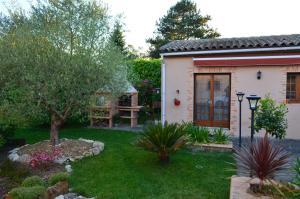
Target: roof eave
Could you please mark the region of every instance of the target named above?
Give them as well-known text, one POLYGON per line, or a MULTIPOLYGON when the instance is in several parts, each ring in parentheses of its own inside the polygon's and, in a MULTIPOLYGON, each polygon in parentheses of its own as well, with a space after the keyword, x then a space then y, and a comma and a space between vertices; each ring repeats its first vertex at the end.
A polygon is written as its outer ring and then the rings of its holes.
POLYGON ((211 54, 219 54, 236 53, 240 53, 255 52, 259 52, 278 51, 285 51, 300 50, 300 46, 292 46, 288 47, 282 47, 264 48, 254 48, 240 49, 236 49, 218 50, 212 50, 194 51, 185 51, 163 52, 159 54, 162 56, 180 56, 193 55, 197 55, 206 54, 204 55, 211 54))

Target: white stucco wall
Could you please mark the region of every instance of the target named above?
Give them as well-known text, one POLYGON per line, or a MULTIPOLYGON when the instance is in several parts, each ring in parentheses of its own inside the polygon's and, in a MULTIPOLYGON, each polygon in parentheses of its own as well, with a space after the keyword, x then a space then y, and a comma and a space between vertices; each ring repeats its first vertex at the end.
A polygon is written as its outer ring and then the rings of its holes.
MULTIPOLYGON (((231 99, 230 122, 230 132, 234 135, 238 135, 238 104, 235 92, 240 91, 245 92, 246 96, 252 94, 256 94, 262 97, 269 95, 278 102, 284 102, 286 94, 286 76, 287 72, 300 72, 300 66, 264 66, 230 67, 194 67, 192 57, 165 57, 164 61, 166 69, 166 120, 170 122, 193 121, 194 91, 194 73, 231 73, 231 99), (181 102, 180 106, 176 107, 173 102, 174 98, 178 98, 181 102), (259 69, 262 73, 262 77, 259 81, 256 76, 259 69), (180 90, 178 95, 175 90, 180 90)), ((300 139, 300 104, 288 104, 289 113, 288 114, 288 121, 287 138, 300 139)), ((245 97, 242 106, 242 130, 243 136, 250 136, 250 111, 248 107, 248 102, 245 97)))

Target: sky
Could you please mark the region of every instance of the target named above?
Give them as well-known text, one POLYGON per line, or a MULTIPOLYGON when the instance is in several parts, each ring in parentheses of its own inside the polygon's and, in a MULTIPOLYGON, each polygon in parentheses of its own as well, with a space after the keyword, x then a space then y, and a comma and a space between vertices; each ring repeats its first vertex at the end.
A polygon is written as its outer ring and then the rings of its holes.
MULTIPOLYGON (((213 19, 209 22, 210 26, 217 29, 221 33, 221 37, 234 37, 255 36, 268 35, 291 34, 300 33, 300 14, 299 10, 300 6, 300 0, 194 0, 203 15, 209 14, 213 19)), ((148 45, 145 41, 147 38, 152 37, 156 27, 155 25, 157 20, 167 13, 167 10, 179 0, 101 0, 108 5, 112 15, 122 14, 126 32, 125 33, 127 44, 131 44, 136 48, 140 47, 142 51, 146 51, 148 49, 148 45)), ((17 0, 0 0, 0 2, 11 1, 19 1, 17 0)), ((25 0, 18 0, 21 2, 25 0)))
MULTIPOLYGON (((212 19, 209 25, 214 28, 215 28, 221 33, 221 37, 233 37, 256 36, 267 35, 290 34, 300 33, 300 0, 194 0, 201 12, 201 13, 210 15, 212 19)), ((134 47, 141 47, 146 51, 148 47, 144 39, 151 37, 156 28, 155 25, 157 20, 167 13, 167 10, 179 0, 104 0, 109 6, 113 14, 123 13, 124 19, 126 26, 126 42, 135 46, 134 47)))

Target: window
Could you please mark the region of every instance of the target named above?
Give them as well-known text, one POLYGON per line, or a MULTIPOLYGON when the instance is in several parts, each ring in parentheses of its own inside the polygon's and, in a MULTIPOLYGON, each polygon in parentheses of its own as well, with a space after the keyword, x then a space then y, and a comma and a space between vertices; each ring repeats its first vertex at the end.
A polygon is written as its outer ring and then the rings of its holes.
POLYGON ((230 74, 195 74, 195 87, 194 110, 194 120, 196 124, 203 126, 215 127, 219 127, 230 128, 230 74))
POLYGON ((287 76, 287 81, 286 94, 286 98, 288 103, 300 103, 300 73, 288 73, 287 76))

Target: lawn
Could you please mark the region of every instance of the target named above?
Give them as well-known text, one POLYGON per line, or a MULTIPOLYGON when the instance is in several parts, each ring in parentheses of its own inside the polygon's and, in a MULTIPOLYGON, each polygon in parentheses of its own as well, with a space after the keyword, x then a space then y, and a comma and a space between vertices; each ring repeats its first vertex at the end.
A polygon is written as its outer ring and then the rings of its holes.
MULTIPOLYGON (((83 138, 99 140, 105 143, 105 149, 100 155, 84 159, 73 164, 73 172, 71 178, 71 186, 78 192, 88 196, 95 196, 102 199, 111 199, 115 198, 120 199, 175 199, 183 198, 196 199, 204 199, 208 198, 221 199, 229 197, 230 176, 234 174, 230 162, 233 162, 232 154, 228 153, 193 153, 186 149, 180 151, 171 157, 171 162, 167 165, 160 165, 157 161, 156 155, 142 150, 133 145, 138 134, 126 132, 78 128, 70 128, 61 131, 60 137, 73 138, 83 138)), ((16 137, 21 138, 26 138, 27 143, 34 143, 44 139, 48 139, 50 133, 45 129, 23 129, 17 131, 16 137)))

